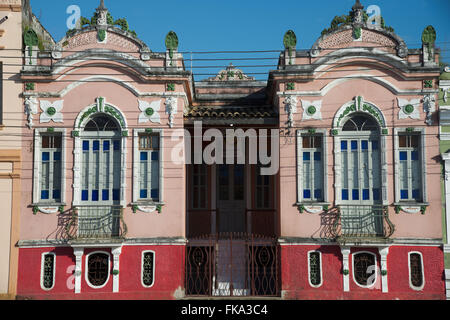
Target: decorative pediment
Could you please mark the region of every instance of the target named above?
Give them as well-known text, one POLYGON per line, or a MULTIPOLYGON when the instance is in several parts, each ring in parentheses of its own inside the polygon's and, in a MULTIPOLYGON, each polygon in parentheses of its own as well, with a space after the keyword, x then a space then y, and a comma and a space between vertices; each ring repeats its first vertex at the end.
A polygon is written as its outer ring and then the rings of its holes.
POLYGON ((219 72, 217 76, 210 78, 204 81, 254 81, 255 79, 254 77, 250 77, 244 74, 242 70, 235 68, 231 62, 230 64, 226 69, 219 72))
MULTIPOLYGON (((385 25, 385 21, 381 15, 379 24, 373 24, 369 22, 369 15, 359 1, 357 1, 348 15, 335 16, 331 23, 330 27, 323 30, 321 36, 316 42, 312 48, 311 53, 314 57, 319 55, 324 49, 341 48, 351 46, 355 42, 363 42, 372 43, 379 47, 396 48, 398 57, 404 57, 408 54, 406 43, 398 36, 394 32, 393 28, 385 25)), ((326 53, 331 52, 327 49, 326 53)), ((354 46, 360 46, 358 44, 354 46)))

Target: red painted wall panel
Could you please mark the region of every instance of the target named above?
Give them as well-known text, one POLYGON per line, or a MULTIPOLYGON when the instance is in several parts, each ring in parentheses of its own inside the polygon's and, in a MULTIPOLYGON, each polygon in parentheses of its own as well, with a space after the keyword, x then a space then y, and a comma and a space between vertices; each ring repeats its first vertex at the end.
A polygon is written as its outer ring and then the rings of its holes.
POLYGON ((85 249, 82 261, 81 294, 74 295, 74 273, 75 259, 72 248, 49 248, 19 249, 19 256, 18 295, 19 299, 153 299, 174 299, 176 291, 184 289, 184 257, 185 247, 177 245, 169 246, 123 246, 120 258, 119 293, 113 293, 113 278, 111 274, 105 287, 98 289, 92 288, 87 284, 85 276, 87 254, 92 252, 103 251, 111 254, 110 268, 112 273, 113 265, 113 257, 109 248, 90 248, 85 249), (56 256, 55 264, 56 268, 55 277, 55 285, 53 289, 48 291, 43 290, 40 285, 41 267, 41 255, 45 252, 54 252, 56 256), (141 263, 142 251, 155 251, 155 278, 154 285, 148 289, 141 285, 141 263))
MULTIPOLYGON (((357 285, 353 278, 352 255, 349 259, 350 271, 349 276, 350 292, 343 292, 342 255, 339 246, 297 245, 281 246, 282 289, 284 298, 289 299, 315 300, 358 299, 364 300, 379 299, 411 299, 415 300, 422 299, 445 299, 445 284, 443 278, 444 262, 442 249, 438 247, 418 246, 392 246, 389 251, 388 258, 388 293, 383 293, 381 289, 381 282, 375 284, 373 288, 363 288, 357 285), (421 252, 423 257, 425 284, 423 289, 419 291, 412 289, 409 284, 408 251, 421 252), (312 287, 308 281, 308 253, 312 250, 322 251, 322 267, 323 283, 321 287, 317 288, 312 287)), ((351 248, 351 254, 360 251, 367 251, 376 253, 378 268, 380 264, 380 256, 377 248, 351 248)), ((381 275, 377 278, 381 280, 381 275)))

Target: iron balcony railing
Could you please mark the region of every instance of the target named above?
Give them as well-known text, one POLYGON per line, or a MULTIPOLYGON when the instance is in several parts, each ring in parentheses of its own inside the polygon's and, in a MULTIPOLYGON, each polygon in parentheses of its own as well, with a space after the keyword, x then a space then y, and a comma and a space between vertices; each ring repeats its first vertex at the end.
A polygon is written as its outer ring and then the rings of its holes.
POLYGON ((71 209, 71 217, 66 226, 66 232, 70 240, 86 240, 90 239, 94 240, 101 239, 120 239, 124 238, 127 232, 127 227, 123 218, 123 207, 119 206, 78 206, 71 209))
POLYGON ((395 230, 395 227, 389 219, 388 208, 387 206, 377 205, 338 205, 337 216, 333 228, 333 235, 339 240, 365 238, 386 239, 392 236, 395 230))

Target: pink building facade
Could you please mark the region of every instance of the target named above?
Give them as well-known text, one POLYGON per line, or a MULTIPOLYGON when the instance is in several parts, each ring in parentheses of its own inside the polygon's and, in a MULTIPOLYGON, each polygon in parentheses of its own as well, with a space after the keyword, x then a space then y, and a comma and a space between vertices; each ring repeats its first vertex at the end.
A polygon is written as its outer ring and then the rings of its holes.
MULTIPOLYGON (((423 31, 423 49, 408 49, 402 39, 387 29, 367 24, 362 6, 357 1, 347 22, 325 32, 309 51, 296 51, 296 34, 287 31, 277 70, 270 72, 268 82, 256 81, 231 65, 216 77, 197 83, 184 67, 175 32, 166 36, 167 53, 154 53, 123 24, 118 28, 102 1, 91 21, 82 20, 83 28, 50 45, 50 51, 38 51, 36 31, 25 30, 25 55, 22 78, 25 83, 24 98, 27 113, 23 120, 23 162, 17 295, 22 298, 45 299, 177 299, 196 296, 268 296, 292 299, 444 299, 440 174, 436 95, 439 70, 432 26, 423 31), (210 162, 205 158, 192 162, 199 153, 211 151, 208 143, 231 129, 249 133, 240 154, 249 156, 242 162, 210 162), (259 150, 266 141, 272 161, 249 161, 253 141, 259 150), (263 175, 261 169, 280 164, 272 175, 263 175)), ((230 157, 227 150, 225 156, 235 161, 239 152, 230 157)))

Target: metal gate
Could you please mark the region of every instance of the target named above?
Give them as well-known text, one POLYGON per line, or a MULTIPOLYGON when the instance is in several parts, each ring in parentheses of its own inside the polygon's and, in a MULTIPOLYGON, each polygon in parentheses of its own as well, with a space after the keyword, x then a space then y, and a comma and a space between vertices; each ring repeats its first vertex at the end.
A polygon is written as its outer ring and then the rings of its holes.
POLYGON ((280 290, 279 246, 276 238, 266 237, 243 233, 223 233, 215 235, 209 235, 188 240, 186 251, 186 268, 185 277, 186 295, 191 296, 227 297, 240 296, 279 296, 280 290))

